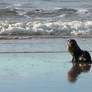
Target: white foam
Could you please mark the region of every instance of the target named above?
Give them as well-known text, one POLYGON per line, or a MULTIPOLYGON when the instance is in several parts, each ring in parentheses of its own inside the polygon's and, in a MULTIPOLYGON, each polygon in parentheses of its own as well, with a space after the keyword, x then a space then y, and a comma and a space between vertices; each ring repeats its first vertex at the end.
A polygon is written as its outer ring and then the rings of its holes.
POLYGON ((66 14, 62 14, 62 15, 57 16, 61 18, 66 16, 66 14))
POLYGON ((80 8, 82 9, 78 9, 77 13, 81 15, 82 14, 83 15, 84 14, 89 15, 91 13, 88 9, 84 9, 80 8))
POLYGON ((9 23, 6 21, 7 22, 0 23, 0 34, 3 35, 1 34, 5 35, 3 34, 10 35, 39 35, 37 34, 42 35, 87 35, 85 34, 90 35, 92 35, 92 21, 88 21, 84 22, 79 21, 63 22, 59 21, 55 22, 45 22, 47 23, 38 21, 33 22, 29 22, 25 23, 22 22, 18 23, 9 23))

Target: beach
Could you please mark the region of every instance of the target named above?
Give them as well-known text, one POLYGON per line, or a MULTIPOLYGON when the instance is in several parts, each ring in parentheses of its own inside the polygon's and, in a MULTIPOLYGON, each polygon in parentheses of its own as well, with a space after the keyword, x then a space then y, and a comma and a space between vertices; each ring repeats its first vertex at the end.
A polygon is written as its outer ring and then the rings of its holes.
MULTIPOLYGON (((77 92, 79 91, 88 92, 86 91, 90 92, 92 91, 91 86, 92 82, 91 78, 92 74, 91 64, 86 70, 79 72, 78 76, 74 79, 76 80, 74 81, 68 79, 70 78, 68 72, 71 71, 72 65, 72 61, 71 63, 72 58, 70 54, 67 52, 66 48, 67 44, 67 40, 71 38, 48 38, 31 38, 33 39, 21 40, 0 40, 0 66, 0 91, 5 92, 7 92, 7 90, 10 92, 20 92, 20 91, 24 92, 28 91, 27 92, 33 91, 31 92, 48 92, 54 92, 61 91, 68 92, 66 91, 77 92)), ((83 49, 87 49, 90 53, 92 57, 92 51, 91 53, 92 48, 91 44, 92 38, 72 38, 74 39, 78 42, 79 46, 83 49)))
POLYGON ((91 64, 89 63, 77 63, 77 64, 70 62, 72 61, 72 57, 66 48, 67 46, 67 41, 70 39, 75 39, 81 49, 86 50, 90 53, 90 54, 92 58, 92 1, 90 0, 0 0, 0 92, 69 92, 92 92, 92 86, 91 88, 92 82, 92 73, 91 64))

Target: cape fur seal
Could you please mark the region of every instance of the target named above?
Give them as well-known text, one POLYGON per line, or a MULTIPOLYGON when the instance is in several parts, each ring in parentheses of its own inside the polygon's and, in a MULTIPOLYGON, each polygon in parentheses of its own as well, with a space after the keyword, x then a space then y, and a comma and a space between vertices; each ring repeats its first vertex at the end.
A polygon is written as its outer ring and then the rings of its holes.
POLYGON ((67 48, 70 53, 71 54, 73 58, 72 61, 75 62, 91 62, 91 57, 88 51, 81 50, 77 43, 74 39, 69 39, 71 40, 68 40, 67 48))

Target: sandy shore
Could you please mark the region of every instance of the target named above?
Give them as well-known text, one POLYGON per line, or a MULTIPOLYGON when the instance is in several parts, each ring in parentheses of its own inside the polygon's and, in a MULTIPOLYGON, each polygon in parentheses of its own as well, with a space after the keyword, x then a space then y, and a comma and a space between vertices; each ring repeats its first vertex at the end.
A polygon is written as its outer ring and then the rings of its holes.
MULTIPOLYGON (((89 66, 85 67, 85 64, 82 68, 78 68, 77 76, 72 78, 75 78, 75 82, 72 83, 72 80, 70 80, 72 77, 71 72, 72 70, 76 72, 77 71, 76 68, 73 67, 71 62, 70 62, 72 58, 70 54, 67 52, 66 48, 67 44, 67 40, 72 38, 59 38, 49 39, 31 38, 33 39, 21 40, 0 40, 0 91, 3 92, 7 92, 7 90, 10 92, 53 92, 61 91, 65 92, 69 91, 70 92, 79 92, 77 91, 86 92, 91 92, 92 78, 92 71, 91 66, 89 66), (90 84, 90 85, 87 84, 91 83, 90 84)), ((91 51, 92 50, 92 46, 91 41, 92 43, 92 38, 74 38, 78 43, 82 49, 87 49, 85 50, 91 51)), ((90 51, 91 57, 92 55, 92 54, 90 51)))

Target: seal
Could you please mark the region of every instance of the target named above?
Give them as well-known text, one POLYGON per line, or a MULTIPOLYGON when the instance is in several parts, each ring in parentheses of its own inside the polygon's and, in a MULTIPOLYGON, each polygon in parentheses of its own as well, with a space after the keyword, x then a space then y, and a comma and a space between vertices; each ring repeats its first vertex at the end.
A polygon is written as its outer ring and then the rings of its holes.
POLYGON ((92 62, 91 60, 91 56, 90 56, 89 52, 81 49, 80 48, 77 43, 74 39, 70 39, 69 41, 68 39, 67 50, 69 51, 73 58, 72 57, 72 62, 92 62))

